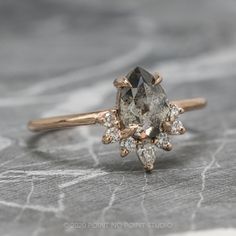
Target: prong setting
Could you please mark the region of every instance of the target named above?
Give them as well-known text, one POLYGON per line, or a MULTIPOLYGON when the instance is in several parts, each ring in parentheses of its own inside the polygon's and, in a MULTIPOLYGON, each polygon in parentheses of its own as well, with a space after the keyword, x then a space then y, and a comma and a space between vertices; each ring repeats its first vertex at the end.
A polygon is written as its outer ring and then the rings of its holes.
POLYGON ((129 150, 126 148, 121 148, 120 152, 120 156, 123 158, 127 156, 129 154, 129 150))
POLYGON ((174 104, 169 103, 165 96, 166 96, 160 84, 163 80, 159 73, 150 74, 139 67, 125 77, 119 77, 114 81, 114 85, 118 90, 118 108, 116 110, 104 115, 103 124, 107 129, 103 137, 102 141, 106 144, 115 142, 119 142, 120 150, 120 157, 126 157, 130 153, 136 150, 137 155, 145 170, 149 172, 153 170, 156 157, 157 148, 167 151, 172 150, 172 144, 169 135, 179 135, 185 133, 185 129, 182 123, 179 119, 179 116, 184 113, 184 109, 181 108, 174 104), (152 106, 141 100, 150 94, 151 99, 153 95, 156 100, 150 100, 153 102, 152 106), (160 107, 156 114, 149 110, 151 109, 155 109, 155 105, 160 107), (151 115, 147 123, 144 121, 146 116, 147 116, 149 111, 151 115), (129 80, 135 77, 139 78, 142 77, 142 81, 129 80), (159 123, 155 123, 155 117, 159 120, 159 123), (124 111, 121 111, 120 106, 124 106, 124 111), (125 95, 127 99, 123 99, 125 95), (139 119, 135 119, 138 115, 139 119), (121 96, 123 100, 121 102, 121 96), (158 114, 159 111, 162 114, 158 114))
POLYGON ((184 134, 186 131, 185 127, 182 126, 179 130, 180 135, 181 134, 184 134))
POLYGON ((163 150, 167 151, 171 151, 172 149, 172 144, 169 142, 165 144, 164 143, 162 147, 163 149, 163 150))
POLYGON ((183 114, 185 112, 183 108, 179 108, 179 114, 183 114))
POLYGON ((157 72, 156 71, 153 75, 154 78, 152 82, 153 85, 157 85, 161 83, 163 79, 161 75, 157 72))
POLYGON ((116 88, 132 88, 132 85, 131 84, 125 76, 121 76, 123 77, 120 77, 116 79, 115 79, 113 83, 116 88))
POLYGON ((136 150, 137 155, 145 170, 150 171, 153 169, 156 157, 156 149, 162 149, 169 152, 172 148, 172 144, 170 139, 170 135, 179 135, 183 134, 187 131, 178 117, 185 112, 206 107, 207 101, 203 98, 197 98, 173 101, 169 102, 165 92, 161 84, 162 78, 159 73, 152 74, 140 67, 137 67, 126 75, 116 79, 113 83, 117 89, 117 102, 115 108, 98 111, 45 118, 29 121, 28 126, 29 131, 40 132, 85 125, 90 125, 99 124, 103 125, 106 129, 102 138, 103 144, 119 143, 120 155, 123 157, 136 150))
POLYGON ((103 145, 104 144, 110 144, 111 143, 113 139, 111 138, 113 137, 107 134, 104 134, 102 138, 103 145))
POLYGON ((154 168, 154 164, 152 163, 146 163, 148 164, 144 165, 144 170, 145 168, 146 172, 151 172, 154 168))

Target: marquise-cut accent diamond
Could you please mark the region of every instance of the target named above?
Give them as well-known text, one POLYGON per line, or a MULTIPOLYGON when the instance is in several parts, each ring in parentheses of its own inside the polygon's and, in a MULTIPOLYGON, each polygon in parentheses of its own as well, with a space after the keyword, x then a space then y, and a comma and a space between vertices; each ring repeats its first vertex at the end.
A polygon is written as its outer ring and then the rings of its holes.
POLYGON ((171 134, 176 134, 177 135, 181 134, 180 131, 183 127, 184 129, 184 127, 181 121, 179 120, 177 120, 173 122, 171 129, 171 134))
POLYGON ((144 166, 145 167, 152 166, 154 163, 156 159, 156 146, 149 143, 147 143, 143 145, 139 145, 137 149, 137 154, 139 158, 139 159, 144 166))

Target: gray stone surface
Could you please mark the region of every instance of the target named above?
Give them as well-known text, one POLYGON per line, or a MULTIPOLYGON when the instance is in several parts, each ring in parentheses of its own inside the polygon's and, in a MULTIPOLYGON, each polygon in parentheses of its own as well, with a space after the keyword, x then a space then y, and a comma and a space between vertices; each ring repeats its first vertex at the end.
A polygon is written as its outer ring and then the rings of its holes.
POLYGON ((232 0, 223 1, 215 0, 181 0, 177 1, 135 0, 126 1, 94 0, 41 0, 35 1, 25 0, 17 1, 11 0, 0 2, 0 235, 145 235, 161 235, 236 227, 236 175, 235 168, 236 156, 235 152, 236 130, 235 92, 236 86, 236 2, 232 0), (174 138, 174 150, 169 153, 160 153, 153 173, 149 175, 145 174, 135 154, 123 160, 119 156, 117 145, 102 145, 100 141, 104 129, 100 127, 86 127, 43 134, 33 135, 27 131, 26 124, 29 119, 54 115, 90 111, 113 106, 115 99, 115 90, 112 85, 113 79, 119 75, 125 74, 137 65, 143 66, 151 71, 158 70, 164 77, 164 87, 170 99, 203 96, 207 97, 209 104, 207 109, 182 115, 182 119, 188 131, 186 135, 174 138), (102 228, 99 224, 106 223, 106 229, 102 228))

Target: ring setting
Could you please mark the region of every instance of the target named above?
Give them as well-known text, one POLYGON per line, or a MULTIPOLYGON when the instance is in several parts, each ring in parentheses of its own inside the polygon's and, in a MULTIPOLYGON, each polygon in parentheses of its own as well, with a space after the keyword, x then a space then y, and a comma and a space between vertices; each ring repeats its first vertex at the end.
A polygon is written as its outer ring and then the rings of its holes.
POLYGON ((103 144, 119 143, 120 156, 125 157, 132 152, 136 152, 139 159, 145 170, 149 171, 153 170, 157 154, 158 148, 167 151, 172 150, 171 135, 183 135, 186 131, 179 117, 186 111, 204 107, 206 104, 206 100, 202 98, 191 99, 175 101, 169 101, 165 92, 161 85, 162 77, 157 73, 152 74, 140 67, 137 67, 126 75, 118 78, 113 83, 117 90, 116 107, 102 111, 89 113, 49 118, 32 121, 30 121, 28 126, 31 131, 40 131, 84 125, 94 124, 99 123, 105 127, 105 131, 102 137, 103 144))
POLYGON ((104 126, 107 127, 102 139, 104 144, 119 142, 120 146, 120 153, 121 157, 125 157, 131 152, 136 151, 138 157, 143 165, 145 170, 150 171, 153 169, 156 156, 157 149, 162 149, 169 152, 172 148, 171 141, 169 135, 177 135, 185 133, 185 129, 182 123, 179 119, 179 115, 184 112, 183 108, 179 108, 175 104, 171 104, 168 100, 165 92, 161 85, 162 77, 158 74, 151 74, 142 68, 137 67, 126 76, 118 78, 114 82, 115 87, 118 89, 117 96, 117 102, 118 112, 112 111, 105 113, 104 118, 104 126))

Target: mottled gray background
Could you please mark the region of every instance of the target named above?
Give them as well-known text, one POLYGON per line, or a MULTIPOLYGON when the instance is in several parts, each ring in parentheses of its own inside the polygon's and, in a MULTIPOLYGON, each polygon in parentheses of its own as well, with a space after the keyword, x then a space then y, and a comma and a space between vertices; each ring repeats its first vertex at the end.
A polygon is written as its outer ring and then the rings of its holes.
POLYGON ((7 0, 0 0, 0 7, 0 235, 139 235, 194 234, 197 230, 202 236, 207 229, 215 234, 228 227, 228 231, 235 235, 236 220, 236 175, 235 171, 236 155, 236 113, 235 109, 236 69, 236 1, 232 0, 168 0, 76 0, 7 0), (100 127, 86 127, 38 135, 33 135, 27 131, 26 124, 29 119, 53 115, 91 111, 113 106, 116 92, 112 85, 114 77, 128 73, 136 64, 152 71, 158 70, 164 77, 164 85, 170 99, 204 96, 209 100, 208 109, 184 114, 182 119, 189 132, 186 135, 174 138, 174 150, 169 153, 160 152, 157 164, 152 174, 146 175, 134 153, 125 159, 120 159, 117 145, 102 146, 100 139, 104 129, 100 127))

